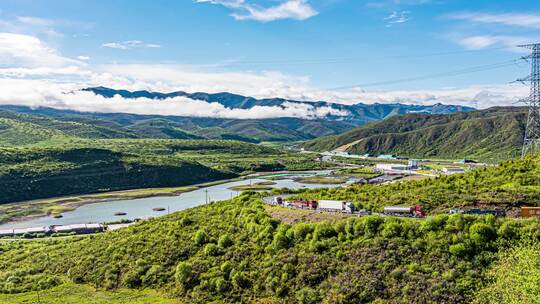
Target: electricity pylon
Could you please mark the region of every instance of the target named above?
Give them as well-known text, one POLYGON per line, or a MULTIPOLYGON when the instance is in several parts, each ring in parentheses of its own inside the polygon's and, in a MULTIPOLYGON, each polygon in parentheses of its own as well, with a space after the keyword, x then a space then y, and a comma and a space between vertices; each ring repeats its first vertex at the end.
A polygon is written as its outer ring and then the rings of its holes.
POLYGON ((531 62, 531 74, 527 77, 521 80, 524 82, 530 82, 530 95, 522 101, 526 103, 528 107, 528 114, 526 124, 526 128, 524 137, 524 141, 522 149, 522 158, 529 154, 536 154, 540 153, 540 43, 535 44, 521 45, 519 47, 527 48, 532 50, 531 54, 522 58, 531 62))

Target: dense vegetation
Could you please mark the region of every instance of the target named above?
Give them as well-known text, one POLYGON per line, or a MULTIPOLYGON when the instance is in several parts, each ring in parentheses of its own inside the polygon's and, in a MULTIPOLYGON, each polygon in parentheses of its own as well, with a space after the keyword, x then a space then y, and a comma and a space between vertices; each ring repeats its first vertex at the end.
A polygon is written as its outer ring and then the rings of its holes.
POLYGON ((346 188, 316 189, 307 190, 298 196, 309 198, 327 198, 351 200, 360 208, 366 208, 375 211, 382 211, 382 207, 388 205, 423 205, 426 210, 432 213, 448 212, 449 209, 463 207, 482 206, 497 207, 509 209, 523 205, 535 206, 540 205, 540 155, 522 160, 511 160, 502 163, 498 166, 488 167, 480 167, 463 174, 452 175, 413 181, 397 183, 385 186, 371 185, 355 185, 346 188))
MULTIPOLYGON (((90 285, 107 290, 122 288, 151 288, 188 303, 224 302, 293 303, 451 303, 517 303, 538 298, 540 290, 536 287, 540 264, 532 257, 537 255, 540 238, 540 222, 532 220, 497 219, 491 216, 482 217, 440 214, 423 220, 376 217, 354 217, 321 222, 286 224, 268 214, 260 198, 263 194, 245 193, 235 199, 202 206, 159 218, 149 220, 124 229, 90 237, 22 242, 0 242, 0 292, 17 293, 41 289, 48 289, 67 282, 90 285)), ((505 162, 498 167, 484 168, 465 174, 384 186, 357 186, 339 189, 307 190, 302 194, 336 199, 347 198, 360 199, 377 208, 389 202, 411 204, 411 199, 420 201, 432 210, 485 200, 492 203, 535 204, 540 202, 540 157, 505 162)))
POLYGON ((98 140, 65 139, 57 141, 48 141, 38 145, 6 147, 0 148, 0 182, 3 186, 0 190, 0 203, 66 195, 129 189, 156 187, 175 187, 234 177, 248 172, 290 169, 307 169, 320 167, 325 164, 314 162, 309 156, 289 155, 272 148, 235 141, 215 140, 196 140, 120 139, 98 140))
POLYGON ((12 293, 51 288, 67 281, 89 284, 107 290, 122 288, 153 288, 189 303, 223 302, 292 303, 467 303, 475 298, 475 294, 483 285, 490 265, 497 261, 497 255, 518 243, 537 240, 540 236, 540 224, 536 221, 497 220, 492 217, 477 217, 458 215, 441 215, 423 220, 370 217, 352 218, 331 222, 283 224, 266 214, 258 195, 246 193, 233 200, 206 205, 171 215, 146 221, 125 229, 85 238, 31 242, 0 242, 0 292, 12 293))
POLYGON ((525 113, 524 108, 507 107, 505 108, 494 108, 478 111, 456 113, 447 115, 410 114, 399 116, 394 116, 382 121, 371 123, 347 132, 341 135, 325 137, 308 142, 303 145, 307 150, 326 151, 341 148, 356 154, 396 154, 404 156, 421 158, 426 157, 451 158, 469 158, 487 161, 496 161, 516 157, 516 148, 522 144, 524 131, 525 113))

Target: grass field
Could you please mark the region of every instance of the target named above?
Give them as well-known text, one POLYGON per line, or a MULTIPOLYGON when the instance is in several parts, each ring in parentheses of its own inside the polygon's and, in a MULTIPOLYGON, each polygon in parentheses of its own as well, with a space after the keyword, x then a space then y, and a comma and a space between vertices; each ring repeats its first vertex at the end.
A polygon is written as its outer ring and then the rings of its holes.
POLYGON ((48 290, 44 290, 39 292, 28 292, 16 294, 0 294, 0 303, 7 304, 35 303, 44 304, 124 304, 148 304, 152 303, 167 304, 183 304, 180 301, 163 297, 156 292, 151 290, 120 289, 113 291, 100 291, 87 285, 67 283, 48 290))
POLYGON ((364 167, 360 168, 350 168, 338 170, 333 173, 336 175, 341 175, 358 177, 367 178, 373 178, 382 175, 382 173, 376 171, 372 168, 368 167, 364 167))
POLYGON ((342 184, 346 182, 348 178, 335 178, 319 176, 310 176, 306 177, 300 177, 295 179, 296 182, 307 184, 342 184))

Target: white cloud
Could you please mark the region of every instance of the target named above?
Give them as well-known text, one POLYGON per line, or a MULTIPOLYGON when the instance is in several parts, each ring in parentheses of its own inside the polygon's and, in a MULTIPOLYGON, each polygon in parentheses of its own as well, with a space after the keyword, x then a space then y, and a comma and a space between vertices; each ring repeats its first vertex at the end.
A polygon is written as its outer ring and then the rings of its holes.
POLYGON ((158 48, 162 47, 158 44, 148 43, 138 40, 128 40, 130 41, 115 42, 111 42, 102 44, 102 47, 112 48, 117 49, 126 50, 136 48, 158 48))
POLYGON ((447 16, 452 19, 472 21, 473 22, 495 24, 499 24, 511 26, 516 26, 532 28, 540 28, 540 14, 531 14, 509 13, 498 14, 490 13, 478 13, 465 12, 461 13, 454 13, 447 16))
POLYGON ((308 0, 290 0, 282 1, 282 3, 269 7, 262 7, 256 4, 252 4, 245 0, 196 0, 197 3, 209 3, 224 6, 235 11, 230 15, 237 20, 254 20, 262 22, 268 22, 278 20, 286 19, 305 20, 317 15, 319 13, 309 4, 308 0))
POLYGON ((59 67, 71 64, 80 64, 81 62, 61 56, 57 51, 48 46, 39 39, 33 36, 28 35, 0 32, 0 67, 41 67, 45 66, 50 67, 59 67))
POLYGON ((499 45, 506 46, 516 51, 523 51, 523 49, 517 47, 517 45, 526 44, 530 42, 531 38, 512 36, 488 35, 477 35, 463 38, 458 40, 459 44, 469 49, 481 49, 495 45, 499 45))
POLYGON ((78 57, 77 55, 77 59, 84 61, 86 61, 90 59, 90 57, 88 56, 83 55, 79 55, 78 57))
POLYGON ((496 106, 513 106, 515 102, 528 95, 529 91, 528 87, 520 84, 506 84, 502 85, 475 85, 463 88, 448 88, 425 90, 395 90, 391 91, 379 90, 373 90, 369 91, 360 89, 352 90, 345 92, 327 92, 321 91, 309 96, 316 96, 325 100, 339 100, 343 103, 353 104, 359 101, 367 103, 396 103, 429 105, 437 103, 450 104, 486 108, 496 106))
POLYGON ((409 11, 394 11, 388 16, 383 19, 386 23, 385 27, 390 27, 396 24, 400 24, 405 23, 410 20, 410 16, 411 12, 409 11))
POLYGON ((276 94, 280 92, 288 91, 290 87, 304 87, 309 82, 309 78, 305 77, 296 77, 273 71, 259 72, 241 71, 235 72, 225 71, 209 70, 199 67, 169 64, 110 64, 98 66, 96 70, 100 73, 109 74, 139 82, 156 85, 161 89, 176 90, 182 90, 190 92, 200 91, 209 92, 216 92, 229 91, 241 94, 267 95, 276 94))
POLYGON ((309 119, 321 118, 327 115, 340 116, 346 116, 347 112, 326 107, 316 108, 308 104, 285 103, 282 107, 276 106, 258 106, 248 109, 235 109, 227 108, 218 103, 213 103, 181 97, 170 98, 163 100, 156 100, 145 98, 131 99, 127 100, 117 95, 109 99, 89 92, 81 91, 71 85, 60 85, 48 82, 32 80, 12 80, 0 79, 0 86, 6 89, 0 91, 0 104, 9 105, 21 105, 33 107, 46 107, 79 111, 84 112, 121 113, 165 115, 201 117, 229 118, 240 119, 259 119, 281 117, 289 117, 309 119))
POLYGON ((60 22, 51 19, 47 19, 29 16, 19 16, 8 20, 4 19, 0 19, 0 32, 6 32, 29 35, 46 37, 50 39, 58 39, 64 36, 53 28, 56 25, 60 23, 60 22))

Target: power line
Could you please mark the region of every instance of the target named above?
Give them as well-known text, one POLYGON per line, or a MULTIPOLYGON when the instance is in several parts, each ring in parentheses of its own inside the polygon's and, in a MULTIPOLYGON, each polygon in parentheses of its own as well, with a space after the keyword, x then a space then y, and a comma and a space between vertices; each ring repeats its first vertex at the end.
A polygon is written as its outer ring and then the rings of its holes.
MULTIPOLYGON (((476 66, 463 69, 439 73, 425 75, 416 77, 397 79, 388 81, 384 81, 367 83, 350 85, 330 88, 324 89, 325 90, 342 90, 355 88, 360 87, 369 87, 403 83, 429 79, 442 78, 456 76, 473 73, 497 69, 513 65, 518 61, 517 59, 512 60, 486 65, 476 66)), ((319 90, 313 90, 316 91, 321 91, 319 90)))
POLYGON ((495 47, 493 48, 489 48, 473 50, 464 50, 416 54, 383 56, 379 57, 353 57, 316 59, 302 59, 280 60, 266 60, 238 61, 221 64, 225 66, 244 66, 267 65, 304 65, 327 64, 361 62, 371 62, 379 60, 417 58, 422 58, 469 53, 475 53, 498 50, 512 49, 508 47, 495 47))

